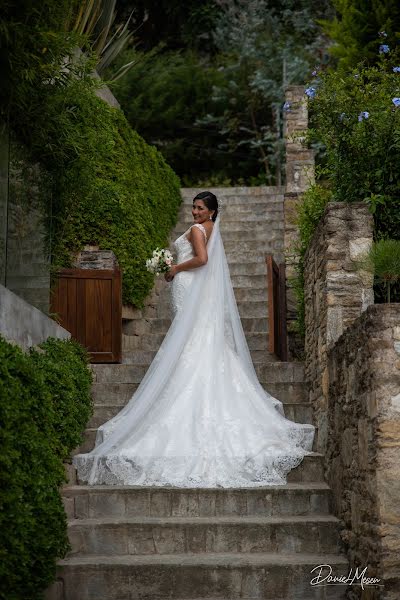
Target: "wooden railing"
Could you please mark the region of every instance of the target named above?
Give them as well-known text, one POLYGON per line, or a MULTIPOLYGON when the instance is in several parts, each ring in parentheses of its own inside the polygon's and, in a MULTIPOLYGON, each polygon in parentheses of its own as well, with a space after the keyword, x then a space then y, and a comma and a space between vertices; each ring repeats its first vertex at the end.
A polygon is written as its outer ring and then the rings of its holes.
POLYGON ((282 361, 288 361, 287 331, 286 310, 286 288, 285 265, 284 263, 277 265, 272 255, 266 255, 268 291, 268 306, 269 328, 269 352, 273 353, 282 361))
POLYGON ((92 363, 112 363, 121 361, 122 341, 122 311, 121 274, 119 269, 113 270, 83 269, 61 269, 57 275, 57 283, 51 295, 51 311, 62 326, 70 332, 72 337, 82 344, 89 351, 92 363))

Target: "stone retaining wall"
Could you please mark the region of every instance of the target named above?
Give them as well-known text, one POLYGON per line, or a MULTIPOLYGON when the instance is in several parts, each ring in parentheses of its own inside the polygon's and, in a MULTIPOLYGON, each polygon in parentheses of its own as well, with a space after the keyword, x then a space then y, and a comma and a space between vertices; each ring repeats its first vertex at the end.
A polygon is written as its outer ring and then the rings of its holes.
MULTIPOLYGON (((376 576, 384 580, 384 592, 380 596, 377 589, 369 590, 368 600, 377 598, 394 599, 399 597, 400 583, 400 304, 370 306, 343 334, 328 352, 328 401, 327 405, 328 419, 327 451, 326 456, 328 482, 333 491, 335 513, 344 521, 343 537, 348 547, 349 561, 352 566, 368 567, 368 576, 376 576)), ((355 591, 353 597, 358 597, 355 591)))
POLYGON ((357 262, 362 254, 366 252, 372 243, 372 217, 365 204, 329 203, 312 239, 305 257, 305 326, 306 378, 310 386, 310 401, 312 402, 315 422, 318 427, 318 451, 325 452, 327 440, 327 403, 328 397, 327 374, 327 350, 367 307, 374 302, 371 275, 357 269, 357 262))
POLYGON ((66 339, 70 338, 70 333, 40 311, 0 284, 0 333, 6 340, 16 344, 25 350, 32 346, 38 345, 49 337, 53 337, 61 339, 66 339))

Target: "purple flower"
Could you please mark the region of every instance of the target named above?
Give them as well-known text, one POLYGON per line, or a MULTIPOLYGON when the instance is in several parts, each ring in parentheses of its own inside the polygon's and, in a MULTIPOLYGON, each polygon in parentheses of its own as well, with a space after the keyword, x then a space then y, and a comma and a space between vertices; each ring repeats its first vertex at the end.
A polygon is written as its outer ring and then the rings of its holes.
POLYGON ((312 71, 312 76, 315 76, 313 77, 317 76, 318 73, 316 69, 312 71))
POLYGON ((400 105, 400 98, 398 97, 396 97, 392 99, 393 104, 397 107, 399 107, 400 105))
POLYGON ((369 112, 365 111, 362 111, 358 116, 358 121, 360 122, 364 120, 369 118, 369 112))
POLYGON ((316 88, 312 87, 310 87, 305 90, 305 94, 310 98, 314 98, 316 95, 316 88))
POLYGON ((289 101, 285 101, 285 103, 283 105, 283 111, 288 112, 290 112, 291 107, 291 103, 289 101))
POLYGON ((397 73, 400 72, 400 66, 396 66, 398 67, 393 67, 393 72, 397 73))
POLYGON ((381 44, 379 48, 379 53, 381 54, 385 54, 389 52, 390 51, 390 47, 386 44, 381 44))

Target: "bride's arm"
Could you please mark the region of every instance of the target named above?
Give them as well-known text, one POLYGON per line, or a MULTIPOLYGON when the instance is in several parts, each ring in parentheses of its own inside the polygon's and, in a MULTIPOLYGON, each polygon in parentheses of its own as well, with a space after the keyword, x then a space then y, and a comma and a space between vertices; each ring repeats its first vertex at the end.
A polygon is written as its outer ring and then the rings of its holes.
POLYGON ((166 275, 167 282, 169 281, 179 272, 197 268, 206 264, 208 260, 208 256, 204 234, 198 227, 192 227, 191 232, 191 241, 195 256, 188 260, 177 265, 173 265, 166 275))

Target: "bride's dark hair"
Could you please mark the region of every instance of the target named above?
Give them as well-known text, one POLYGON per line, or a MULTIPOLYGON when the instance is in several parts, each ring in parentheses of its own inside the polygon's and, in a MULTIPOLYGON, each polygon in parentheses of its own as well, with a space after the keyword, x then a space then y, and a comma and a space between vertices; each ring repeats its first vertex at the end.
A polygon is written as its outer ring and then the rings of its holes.
POLYGON ((218 201, 216 196, 212 192, 207 191, 197 194, 193 200, 193 204, 197 200, 202 200, 207 208, 211 210, 215 211, 212 217, 212 221, 215 222, 218 214, 218 201))

